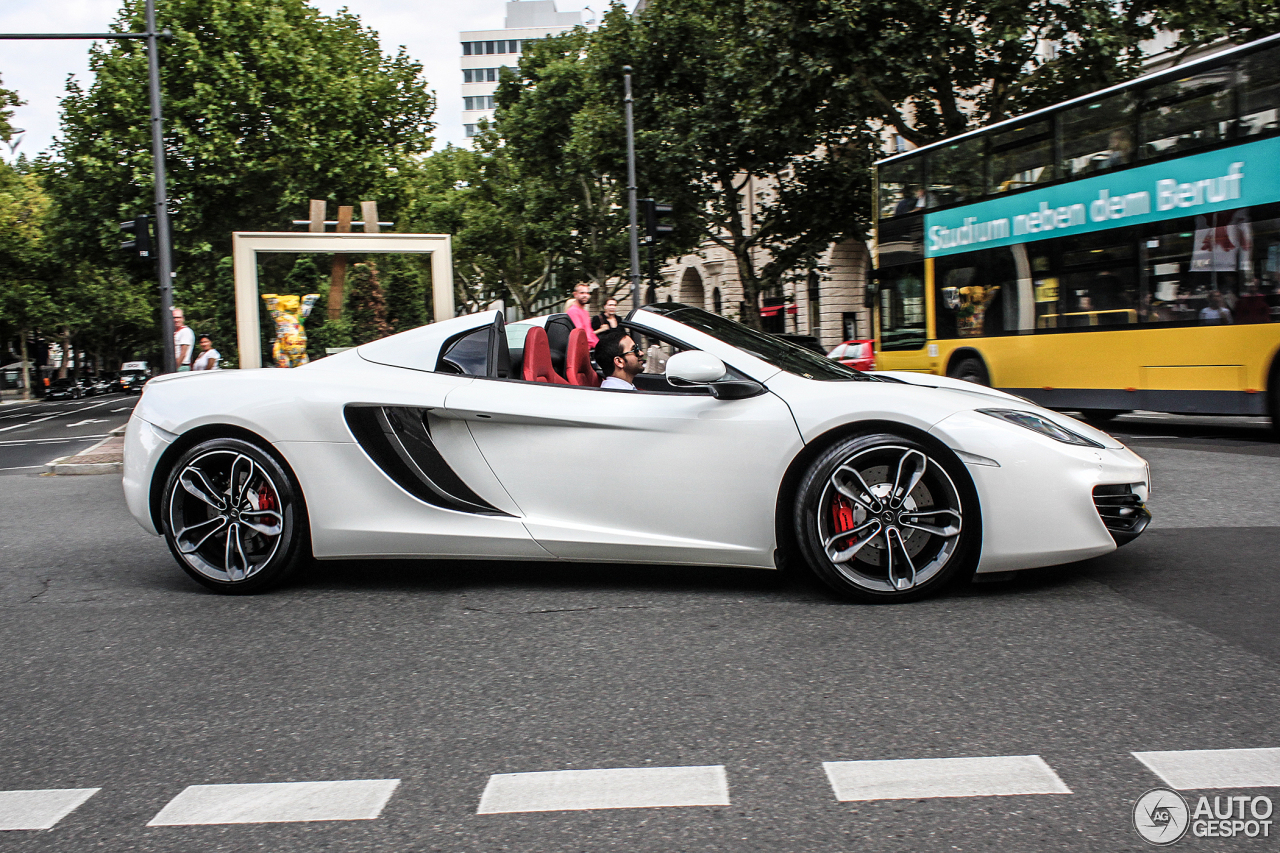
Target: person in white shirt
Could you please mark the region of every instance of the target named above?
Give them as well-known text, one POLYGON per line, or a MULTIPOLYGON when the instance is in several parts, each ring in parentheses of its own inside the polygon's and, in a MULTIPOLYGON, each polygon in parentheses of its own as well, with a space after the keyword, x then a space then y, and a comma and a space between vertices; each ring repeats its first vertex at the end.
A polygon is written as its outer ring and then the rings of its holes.
POLYGON ((192 371, 211 370, 216 370, 221 357, 217 350, 213 348, 211 338, 207 335, 200 335, 198 339, 198 345, 201 349, 192 366, 192 371))
POLYGON ((601 389, 612 389, 632 391, 636 390, 634 383, 635 376, 642 371, 645 358, 641 349, 622 328, 615 328, 601 334, 595 349, 596 361, 608 374, 601 384, 601 389))
POLYGON ((194 333, 185 323, 183 310, 179 308, 173 308, 175 361, 178 371, 190 371, 195 342, 194 333))

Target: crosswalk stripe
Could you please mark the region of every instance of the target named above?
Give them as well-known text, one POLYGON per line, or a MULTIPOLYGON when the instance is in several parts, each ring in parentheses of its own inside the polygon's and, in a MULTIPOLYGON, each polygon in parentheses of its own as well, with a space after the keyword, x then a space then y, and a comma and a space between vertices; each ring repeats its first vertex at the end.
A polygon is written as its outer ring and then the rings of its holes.
POLYGON ((99 788, 59 789, 0 791, 0 830, 48 830, 102 789, 99 788))
POLYGON ((1222 788, 1280 787, 1280 748, 1194 750, 1135 752, 1131 754, 1173 788, 1179 790, 1222 788))
POLYGON ((824 762, 823 766, 836 797, 840 802, 899 799, 1024 795, 1029 794, 1066 794, 1073 793, 1039 755, 1016 756, 824 762))
POLYGON ((168 803, 147 825, 156 826, 358 820, 376 819, 399 784, 400 779, 307 782, 205 785, 190 786, 168 803))
POLYGON ((477 814, 694 806, 730 806, 727 777, 723 765, 699 766, 570 770, 501 774, 491 776, 481 798, 477 814))

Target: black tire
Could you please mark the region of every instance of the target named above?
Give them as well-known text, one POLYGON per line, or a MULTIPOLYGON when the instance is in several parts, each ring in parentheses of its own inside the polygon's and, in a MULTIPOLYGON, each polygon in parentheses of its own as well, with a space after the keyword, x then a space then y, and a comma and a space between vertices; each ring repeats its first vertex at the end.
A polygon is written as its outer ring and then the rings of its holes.
POLYGON ((960 359, 952 364, 948 370, 948 376, 981 385, 990 387, 991 383, 988 371, 982 359, 974 356, 968 356, 960 359))
POLYGON ((253 443, 235 438, 218 438, 200 442, 183 453, 167 474, 160 510, 162 532, 177 562, 192 579, 210 589, 223 594, 255 594, 282 583, 310 553, 309 530, 302 492, 293 476, 272 456, 253 443))
POLYGON ((819 579, 846 598, 865 603, 898 603, 916 600, 935 593, 956 578, 970 573, 976 564, 981 538, 981 523, 976 494, 964 466, 949 453, 936 451, 914 440, 890 432, 850 437, 832 446, 810 465, 798 487, 793 514, 794 531, 802 557, 819 579))

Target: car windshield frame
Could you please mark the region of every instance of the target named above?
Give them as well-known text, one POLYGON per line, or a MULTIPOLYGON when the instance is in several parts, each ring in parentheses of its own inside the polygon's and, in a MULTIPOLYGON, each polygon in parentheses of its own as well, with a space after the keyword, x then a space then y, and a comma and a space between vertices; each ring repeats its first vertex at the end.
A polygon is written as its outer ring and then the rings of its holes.
POLYGON ((790 374, 815 381, 882 381, 877 377, 854 369, 788 341, 750 328, 740 323, 694 306, 671 302, 644 306, 638 311, 655 313, 699 331, 790 374))

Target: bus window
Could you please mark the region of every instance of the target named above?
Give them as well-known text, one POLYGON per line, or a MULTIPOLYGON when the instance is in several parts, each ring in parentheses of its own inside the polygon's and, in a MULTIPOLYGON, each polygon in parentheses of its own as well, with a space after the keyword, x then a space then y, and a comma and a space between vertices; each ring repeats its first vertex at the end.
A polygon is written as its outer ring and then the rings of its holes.
POLYGON ((931 204, 943 205, 975 200, 983 195, 984 153, 985 140, 981 136, 965 139, 950 145, 944 145, 931 152, 929 163, 929 192, 931 204))
POLYGON ((1051 123, 1047 121, 1037 121, 992 135, 989 155, 990 163, 988 191, 994 193, 1004 192, 1052 180, 1054 176, 1053 136, 1051 123))
POLYGON ((1081 176, 1130 164, 1135 160, 1132 101, 1127 94, 1120 94, 1064 111, 1060 117, 1062 141, 1062 173, 1068 176, 1081 176))
POLYGON ((923 271, 922 264, 908 264, 900 266, 879 269, 879 293, 880 349, 885 351, 896 350, 913 350, 922 348, 926 341, 923 271))
POLYGON ((923 181, 923 155, 883 165, 878 168, 878 192, 879 212, 880 218, 888 218, 916 212, 922 212, 926 205, 923 181))
POLYGON ((1062 285, 1059 296, 1060 327, 1103 327, 1136 324, 1138 320, 1139 299, 1137 289, 1136 246, 1126 228, 1119 235, 1115 231, 1086 235, 1064 242, 1061 261, 1062 285))
POLYGON ((935 286, 936 336, 941 339, 947 339, 1014 334, 1031 327, 1033 312, 1021 307, 1030 297, 1031 290, 1029 276, 1019 274, 1017 256, 1026 252, 1022 246, 989 249, 935 259, 935 286))
POLYGON ((1230 66, 1222 66, 1179 80, 1150 86, 1142 94, 1143 103, 1140 123, 1142 134, 1140 153, 1144 159, 1175 153, 1182 154, 1227 138, 1232 123, 1231 82, 1233 71, 1230 66))
POLYGON ((1239 88, 1240 108, 1240 119, 1238 127, 1238 136, 1270 135, 1280 130, 1280 46, 1250 55, 1241 63, 1239 88))

